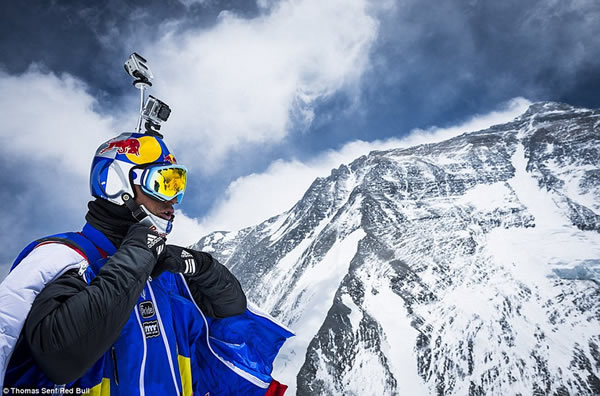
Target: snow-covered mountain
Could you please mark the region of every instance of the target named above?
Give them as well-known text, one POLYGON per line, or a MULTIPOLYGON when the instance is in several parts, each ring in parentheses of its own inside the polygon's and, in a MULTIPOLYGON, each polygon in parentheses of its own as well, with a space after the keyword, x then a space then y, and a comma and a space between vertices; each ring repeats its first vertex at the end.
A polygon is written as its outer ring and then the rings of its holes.
POLYGON ((283 346, 273 375, 302 395, 600 395, 600 110, 580 109, 558 103, 536 103, 514 122, 463 135, 440 143, 371 153, 333 170, 328 178, 317 178, 295 207, 258 225, 235 232, 216 232, 201 238, 195 247, 212 253, 240 278, 250 299, 298 333, 283 346))

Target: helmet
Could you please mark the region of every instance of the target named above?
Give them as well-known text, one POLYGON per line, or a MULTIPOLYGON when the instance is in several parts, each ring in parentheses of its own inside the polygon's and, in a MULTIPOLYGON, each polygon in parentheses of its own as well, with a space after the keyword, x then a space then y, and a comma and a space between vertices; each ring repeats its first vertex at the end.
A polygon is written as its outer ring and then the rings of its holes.
POLYGON ((92 196, 107 200, 118 205, 127 206, 131 211, 135 219, 162 234, 168 234, 172 227, 172 220, 167 220, 154 215, 142 205, 135 204, 135 191, 133 185, 138 184, 145 193, 156 199, 166 201, 177 197, 177 202, 181 201, 185 190, 187 170, 184 166, 177 165, 175 158, 167 147, 161 136, 137 133, 124 133, 102 144, 97 150, 92 163, 90 175, 90 188, 92 196))

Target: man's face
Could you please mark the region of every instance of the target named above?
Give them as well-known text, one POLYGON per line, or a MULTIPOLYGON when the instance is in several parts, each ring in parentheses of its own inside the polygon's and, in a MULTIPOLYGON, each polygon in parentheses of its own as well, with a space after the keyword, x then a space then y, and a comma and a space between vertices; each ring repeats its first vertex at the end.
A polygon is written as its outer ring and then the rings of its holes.
POLYGON ((135 189, 136 196, 135 200, 138 205, 143 205, 147 209, 153 214, 164 219, 169 220, 173 219, 174 212, 173 205, 177 202, 177 198, 173 198, 172 200, 168 201, 160 201, 150 197, 144 193, 139 185, 134 185, 135 189))

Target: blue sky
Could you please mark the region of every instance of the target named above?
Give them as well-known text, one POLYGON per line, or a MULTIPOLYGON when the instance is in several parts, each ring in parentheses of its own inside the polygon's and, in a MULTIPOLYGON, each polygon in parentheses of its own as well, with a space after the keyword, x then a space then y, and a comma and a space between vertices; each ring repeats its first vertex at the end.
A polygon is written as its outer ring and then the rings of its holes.
POLYGON ((4 247, 0 255, 0 277, 23 245, 36 238, 81 227, 89 198, 87 175, 94 150, 101 142, 135 127, 137 94, 121 65, 134 50, 147 57, 156 77, 151 93, 169 103, 174 111, 162 130, 178 161, 189 166, 192 182, 178 216, 172 241, 189 244, 208 231, 251 225, 292 206, 315 177, 370 150, 430 140, 505 121, 521 112, 530 101, 553 100, 585 107, 600 107, 600 4, 594 0, 486 1, 296 0, 292 1, 208 0, 130 1, 109 0, 84 4, 76 1, 5 1, 1 3, 0 52, 1 132, 5 142, 0 148, 1 194, 5 209, 0 234, 4 247))

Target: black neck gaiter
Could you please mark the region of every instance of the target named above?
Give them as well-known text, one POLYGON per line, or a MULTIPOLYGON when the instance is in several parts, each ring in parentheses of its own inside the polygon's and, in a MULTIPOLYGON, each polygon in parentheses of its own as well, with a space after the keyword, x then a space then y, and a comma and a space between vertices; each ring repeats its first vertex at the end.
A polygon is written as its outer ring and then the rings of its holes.
POLYGON ((129 228, 133 224, 137 222, 133 217, 130 211, 127 207, 118 205, 105 200, 97 198, 95 201, 90 201, 88 204, 89 211, 86 215, 86 221, 95 228, 102 232, 113 244, 118 249, 129 228))

